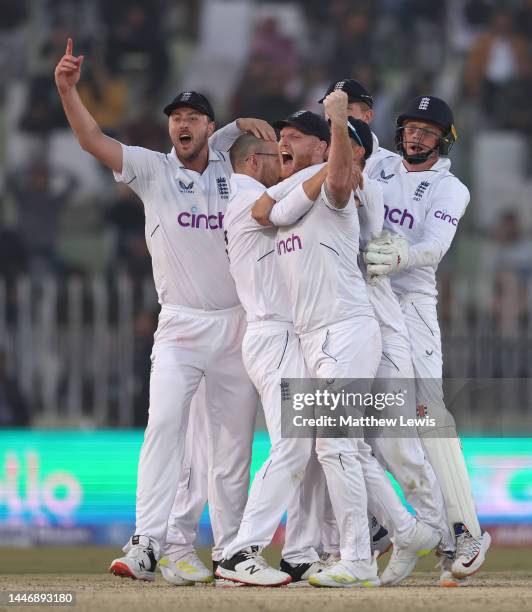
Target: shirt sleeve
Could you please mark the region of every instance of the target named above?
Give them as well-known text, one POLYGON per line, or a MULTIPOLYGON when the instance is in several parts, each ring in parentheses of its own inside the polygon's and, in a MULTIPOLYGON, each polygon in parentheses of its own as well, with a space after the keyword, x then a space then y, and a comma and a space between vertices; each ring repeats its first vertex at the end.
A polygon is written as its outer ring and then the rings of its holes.
POLYGON ((315 201, 308 198, 303 188, 303 184, 301 183, 291 191, 288 195, 276 203, 272 208, 269 219, 272 224, 276 226, 286 226, 291 225, 307 213, 315 201))
POLYGON ((268 195, 278 202, 289 194, 292 189, 317 173, 325 165, 322 163, 305 168, 277 184, 267 189, 268 195))
POLYGON ((236 121, 234 121, 215 131, 209 139, 209 145, 213 150, 222 151, 228 151, 237 139, 244 133, 238 127, 236 121))
POLYGON ((339 214, 349 214, 348 207, 352 205, 355 206, 354 199, 352 191, 346 204, 340 208, 336 206, 327 190, 326 181, 322 184, 320 196, 325 206, 332 211, 339 214))
POLYGON ((436 191, 426 215, 424 224, 422 241, 412 245, 409 250, 409 259, 407 268, 420 267, 430 265, 437 265, 442 259, 449 248, 455 235, 459 221, 465 212, 470 199, 469 190, 459 181, 454 177, 450 176, 441 180, 437 186, 436 191))
POLYGON ((382 232, 384 220, 384 205, 382 189, 378 183, 364 176, 364 189, 357 189, 357 196, 359 197, 361 205, 358 211, 360 225, 361 241, 367 242, 382 232))
POLYGON ((113 172, 115 180, 126 184, 141 197, 146 191, 151 181, 154 180, 158 161, 161 154, 142 147, 130 146, 122 144, 123 162, 122 173, 113 172))

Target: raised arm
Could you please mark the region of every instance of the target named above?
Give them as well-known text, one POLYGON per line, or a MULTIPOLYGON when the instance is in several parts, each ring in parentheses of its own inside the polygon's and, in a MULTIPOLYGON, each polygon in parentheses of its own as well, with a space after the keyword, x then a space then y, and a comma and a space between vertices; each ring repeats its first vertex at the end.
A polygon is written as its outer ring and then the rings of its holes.
POLYGON ((320 194, 321 188, 327 176, 327 165, 325 165, 311 177, 296 187, 287 195, 277 202, 265 192, 255 203, 252 208, 252 216, 256 221, 262 225, 267 226, 273 225, 278 226, 286 226, 294 223, 305 214, 306 214, 320 194))
POLYGON ((331 92, 324 100, 324 109, 330 121, 331 127, 331 143, 328 161, 328 172, 325 184, 327 196, 330 204, 336 208, 343 209, 349 200, 353 186, 353 154, 347 126, 347 110, 348 98, 345 92, 339 90, 331 92))
POLYGON ((104 134, 81 100, 76 87, 80 77, 84 56, 73 56, 73 43, 70 37, 67 43, 65 54, 61 59, 55 69, 55 81, 67 119, 82 148, 114 171, 120 173, 122 172, 123 160, 122 146, 118 141, 104 134))

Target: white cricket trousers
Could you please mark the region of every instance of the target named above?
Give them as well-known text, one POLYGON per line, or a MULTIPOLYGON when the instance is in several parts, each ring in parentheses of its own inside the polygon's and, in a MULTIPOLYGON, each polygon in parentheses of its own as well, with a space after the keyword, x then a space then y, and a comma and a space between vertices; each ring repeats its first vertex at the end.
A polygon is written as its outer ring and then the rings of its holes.
MULTIPOLYGON (((317 438, 316 443, 316 452, 325 476, 333 510, 337 522, 340 535, 340 555, 343 560, 367 560, 371 558, 367 512, 367 498, 366 487, 358 450, 359 438, 317 438)), ((362 316, 352 318, 300 335, 302 353, 310 373, 313 378, 327 379, 346 378, 373 379, 376 374, 381 355, 381 336, 379 327, 375 318, 370 316, 362 316)))
MULTIPOLYGON (((442 383, 442 355, 441 338, 436 309, 436 298, 414 293, 399 296, 410 338, 413 367, 416 379, 416 404, 426 407, 429 415, 441 417, 447 413, 444 403, 442 383)), ((449 523, 448 528, 444 533, 444 546, 450 549, 454 548, 454 522, 464 522, 475 538, 481 535, 469 478, 461 449, 452 418, 446 420, 448 426, 445 438, 425 437, 421 434, 425 453, 433 468, 443 494, 447 519, 449 523), (449 474, 446 458, 453 455, 455 474, 449 474)))
MULTIPOLYGON (((205 450, 210 440, 207 435, 206 392, 205 377, 203 377, 191 403, 189 420, 186 438, 185 456, 184 467, 168 522, 166 545, 163 551, 165 555, 172 555, 176 560, 194 551, 200 518, 208 500, 208 482, 209 478, 208 457, 205 450)), ((212 517, 211 519, 213 533, 217 532, 212 517)))
MULTIPOLYGON (((242 363, 241 344, 245 327, 245 315, 241 306, 221 311, 203 311, 177 306, 164 305, 161 311, 152 354, 149 418, 139 459, 137 489, 136 522, 136 535, 148 535, 157 559, 166 540, 167 524, 185 462, 185 445, 191 400, 204 374, 206 389, 207 432, 210 442, 204 450, 208 455, 212 486, 210 504, 219 532, 214 534, 215 542, 223 546, 235 537, 247 497, 252 442, 258 397, 242 363)), ((127 552, 131 546, 131 541, 123 548, 127 552)))
POLYGON ((229 558, 246 547, 256 545, 263 547, 270 543, 283 515, 304 479, 306 468, 310 458, 314 441, 310 438, 283 438, 281 434, 281 413, 282 407, 281 378, 309 378, 299 344, 299 340, 294 332, 292 324, 272 321, 249 323, 243 342, 243 357, 246 368, 261 397, 271 444, 270 454, 254 478, 242 521, 237 536, 224 551, 223 557, 229 558))
MULTIPOLYGON (((401 488, 407 501, 415 511, 418 519, 443 534, 446 528, 446 519, 442 492, 431 465, 425 457, 424 449, 418 436, 404 437, 384 437, 366 438, 368 443, 382 466, 391 473, 401 488)), ((410 346, 407 339, 399 334, 389 334, 383 338, 383 354, 372 392, 393 392, 394 380, 412 380, 412 387, 408 389, 406 396, 407 404, 405 408, 407 418, 415 418, 416 414, 415 385, 410 346)), ((393 416, 392 412, 385 409, 378 416, 387 417, 393 416)))

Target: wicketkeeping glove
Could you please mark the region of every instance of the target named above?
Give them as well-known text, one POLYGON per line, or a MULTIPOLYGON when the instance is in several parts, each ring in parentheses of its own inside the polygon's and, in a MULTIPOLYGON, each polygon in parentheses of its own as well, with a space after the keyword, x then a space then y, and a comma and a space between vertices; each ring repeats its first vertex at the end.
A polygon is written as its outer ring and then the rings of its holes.
POLYGON ((369 277, 382 276, 396 273, 404 268, 408 265, 409 253, 409 244, 406 239, 398 235, 385 231, 379 238, 371 240, 367 245, 364 254, 364 260, 366 264, 369 277))

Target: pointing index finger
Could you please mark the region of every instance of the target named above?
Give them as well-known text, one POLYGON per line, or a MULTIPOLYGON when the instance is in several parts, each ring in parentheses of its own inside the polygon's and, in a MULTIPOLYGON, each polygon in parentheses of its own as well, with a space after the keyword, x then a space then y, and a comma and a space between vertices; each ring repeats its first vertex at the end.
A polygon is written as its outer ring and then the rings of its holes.
POLYGON ((71 38, 68 38, 66 48, 66 55, 72 55, 73 49, 73 42, 71 38))

